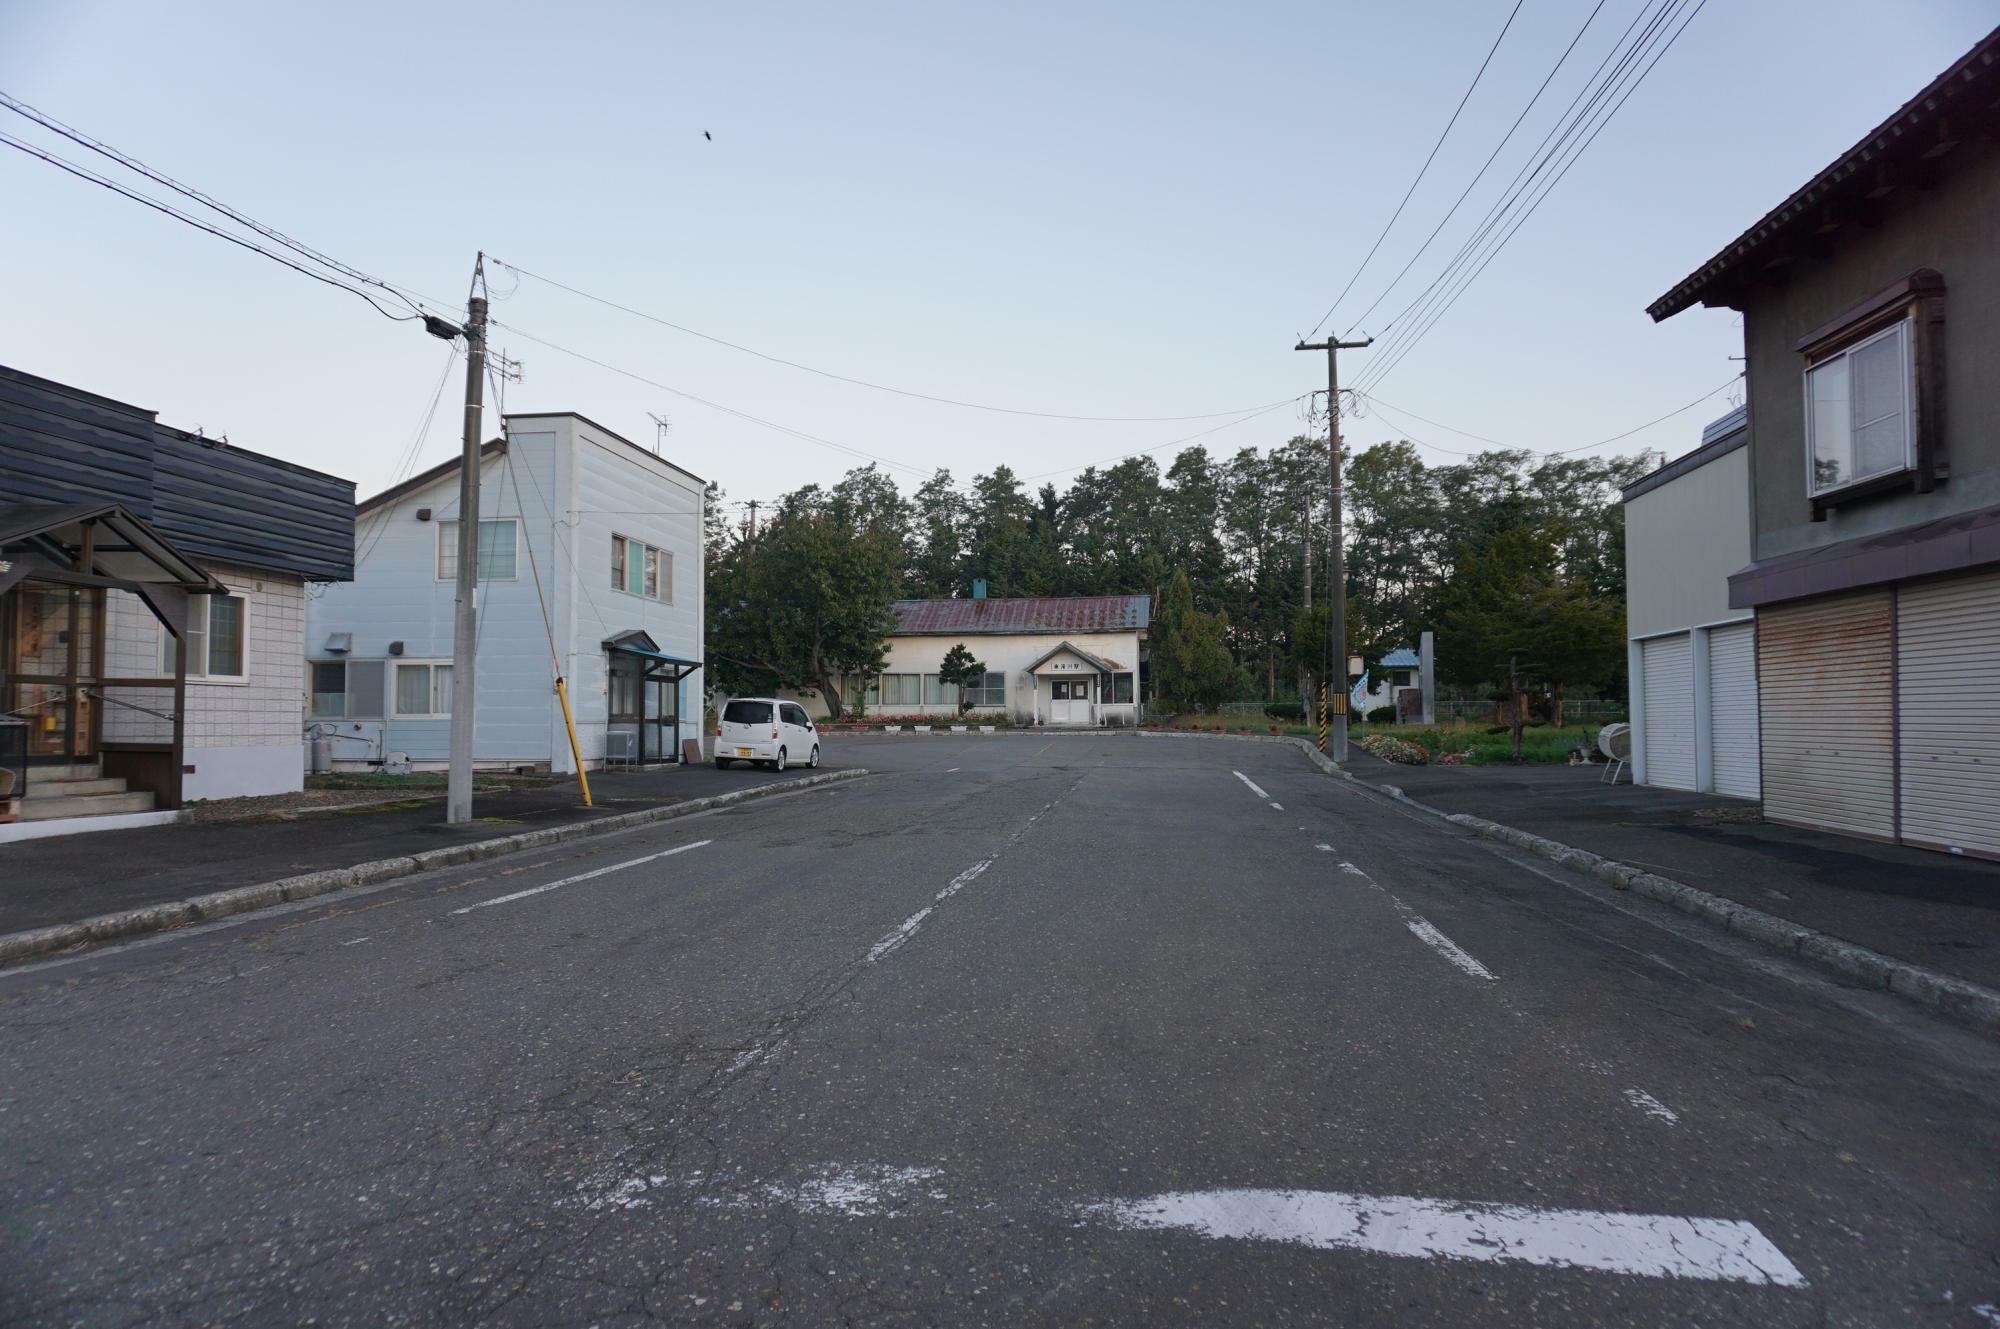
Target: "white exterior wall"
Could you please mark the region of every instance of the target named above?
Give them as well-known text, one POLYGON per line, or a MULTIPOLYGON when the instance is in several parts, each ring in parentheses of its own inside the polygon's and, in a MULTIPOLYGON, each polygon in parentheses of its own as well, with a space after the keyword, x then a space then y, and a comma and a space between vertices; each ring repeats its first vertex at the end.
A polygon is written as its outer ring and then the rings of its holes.
MULTIPOLYGON (((1133 631, 1114 633, 915 635, 892 635, 887 642, 885 674, 938 674, 944 656, 953 646, 962 643, 987 670, 1006 674, 1006 712, 1016 724, 1029 724, 1038 713, 1046 721, 1050 711, 1049 677, 1039 679, 1033 696, 1021 671, 1064 641, 1116 666, 1118 671, 1138 673, 1142 632, 1133 631)), ((883 706, 883 713, 951 716, 958 712, 953 704, 883 706)), ((798 698, 814 718, 824 718, 829 710, 817 694, 798 698)), ((976 708, 972 714, 991 713, 994 708, 976 708)), ((852 711, 855 697, 845 696, 848 709, 852 711)))
MULTIPOLYGON (((508 456, 486 459, 481 472, 481 516, 519 520, 515 579, 480 584, 475 761, 490 765, 543 764, 560 773, 575 769, 553 684, 549 640, 532 575, 539 569, 587 768, 603 760, 608 693, 603 640, 629 628, 647 630, 666 654, 701 659, 703 584, 700 481, 572 415, 507 417, 508 456), (674 554, 675 603, 669 606, 611 589, 610 541, 612 530, 674 554)), ((330 633, 353 632, 350 660, 387 659, 385 711, 393 708, 394 662, 452 658, 455 585, 436 578, 439 523, 458 518, 458 476, 455 472, 358 518, 356 579, 324 587, 309 606, 306 659, 334 659, 323 649, 330 633), (403 642, 401 657, 387 655, 393 641, 403 642), (416 520, 421 508, 432 509, 431 521, 416 520)), ((334 758, 351 763, 402 750, 420 765, 440 765, 449 757, 448 719, 337 721, 334 758)), ((699 701, 683 733, 699 732, 699 701)), ((699 699, 699 674, 687 684, 688 696, 699 699)))
MULTIPOLYGON (((514 417, 509 420, 511 430, 550 429, 558 440, 558 480, 566 494, 567 549, 559 552, 563 568, 562 624, 567 624, 565 665, 578 734, 587 768, 604 757, 609 700, 608 661, 602 642, 628 629, 646 631, 664 654, 691 660, 703 659, 705 577, 703 531, 704 485, 697 477, 576 416, 514 417), (667 604, 611 587, 611 541, 616 534, 672 553, 674 598, 667 604)), ((705 677, 697 670, 681 683, 681 738, 701 736, 705 677)), ((551 714, 556 771, 574 769, 559 713, 551 714)))
MULTIPOLYGON (((304 696, 300 668, 306 624, 304 583, 296 577, 210 562, 204 566, 232 592, 246 598, 245 680, 238 682, 187 681, 184 749, 183 797, 190 800, 294 792, 302 788, 305 756, 302 734, 304 696)), ((111 592, 106 605, 106 674, 113 677, 171 678, 171 671, 160 669, 166 631, 141 600, 122 592, 111 592)), ((170 736, 170 725, 154 716, 107 704, 102 727, 105 741, 163 741, 170 736)), ((159 711, 171 710, 172 693, 165 690, 113 690, 112 695, 159 711)))

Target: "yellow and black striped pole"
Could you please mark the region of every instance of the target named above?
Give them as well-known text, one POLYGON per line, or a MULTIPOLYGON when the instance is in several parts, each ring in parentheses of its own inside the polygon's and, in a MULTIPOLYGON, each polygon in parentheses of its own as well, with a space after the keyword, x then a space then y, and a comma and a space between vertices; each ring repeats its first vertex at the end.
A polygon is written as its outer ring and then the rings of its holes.
POLYGON ((1323 681, 1320 688, 1319 705, 1318 732, 1318 750, 1322 753, 1326 751, 1328 722, 1327 701, 1327 686, 1323 681))

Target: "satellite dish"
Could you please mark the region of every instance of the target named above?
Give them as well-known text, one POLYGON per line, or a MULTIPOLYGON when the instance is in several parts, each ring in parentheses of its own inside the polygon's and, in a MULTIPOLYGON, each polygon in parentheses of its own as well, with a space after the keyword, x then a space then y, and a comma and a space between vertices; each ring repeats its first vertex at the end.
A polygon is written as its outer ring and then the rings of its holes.
POLYGON ((1609 761, 1628 761, 1631 754, 1631 728, 1629 724, 1620 722, 1606 725, 1602 727, 1597 738, 1597 746, 1609 761))

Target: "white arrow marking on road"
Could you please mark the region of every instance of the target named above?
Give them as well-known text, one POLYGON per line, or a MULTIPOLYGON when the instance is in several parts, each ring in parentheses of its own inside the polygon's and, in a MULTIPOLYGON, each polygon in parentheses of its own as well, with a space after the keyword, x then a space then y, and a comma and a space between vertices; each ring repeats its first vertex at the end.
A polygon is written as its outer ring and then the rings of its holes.
POLYGON ((1233 771, 1237 778, 1243 782, 1255 795, 1261 799, 1269 800, 1269 795, 1259 786, 1240 771, 1233 771))
POLYGON ((1740 1221, 1444 1201, 1419 1197, 1362 1195, 1328 1191, 1246 1189, 1170 1193, 1091 1206, 1085 1213, 1131 1229, 1182 1230, 1213 1238, 1269 1240, 1326 1249, 1351 1249, 1404 1257, 1430 1257, 1579 1268, 1645 1276, 1712 1279, 1792 1287, 1805 1286, 1803 1274, 1752 1224, 1740 1221))
POLYGON ((453 916, 466 914, 476 910, 512 902, 658 860, 710 844, 713 840, 703 840, 565 878, 536 887, 482 901, 450 912, 453 916))

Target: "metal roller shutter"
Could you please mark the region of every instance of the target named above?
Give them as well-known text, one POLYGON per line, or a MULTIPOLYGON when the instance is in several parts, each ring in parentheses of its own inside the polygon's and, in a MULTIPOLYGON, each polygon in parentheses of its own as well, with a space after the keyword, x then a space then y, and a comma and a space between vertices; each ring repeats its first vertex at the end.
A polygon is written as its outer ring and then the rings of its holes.
POLYGON ((1690 635, 1681 634, 1642 641, 1644 748, 1645 780, 1648 785, 1687 790, 1695 789, 1694 718, 1690 635))
POLYGON ((1902 835, 1907 843, 2000 858, 2000 573, 1937 582, 1907 583, 1898 589, 1897 652, 1902 835))
POLYGON ((1748 798, 1759 797, 1759 741, 1754 623, 1747 622, 1710 629, 1708 651, 1708 682, 1713 790, 1720 794, 1748 798))
POLYGON ((1887 589, 1832 596, 1769 607, 1757 615, 1757 666, 1762 738, 1762 787, 1765 815, 1775 821, 1885 839, 1895 838, 1894 752, 1892 747, 1891 598, 1887 589))

